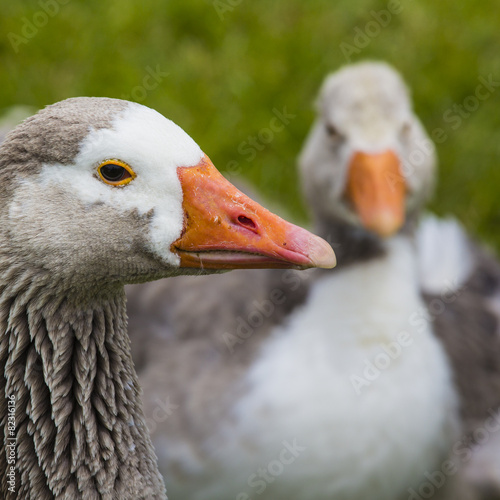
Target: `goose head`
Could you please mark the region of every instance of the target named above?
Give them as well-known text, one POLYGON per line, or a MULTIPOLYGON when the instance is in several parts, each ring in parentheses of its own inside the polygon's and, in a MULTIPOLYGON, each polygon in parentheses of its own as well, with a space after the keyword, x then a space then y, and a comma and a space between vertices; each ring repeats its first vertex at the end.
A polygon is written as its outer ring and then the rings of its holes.
POLYGON ((107 98, 72 98, 47 107, 17 127, 0 147, 0 211, 4 213, 0 241, 9 252, 28 267, 41 269, 74 287, 108 281, 123 284, 209 270, 257 267, 333 267, 334 255, 326 242, 272 214, 234 188, 215 168, 197 144, 180 128, 157 112, 138 104, 107 98))
POLYGON ((327 77, 322 86, 317 103, 317 117, 300 157, 300 169, 306 196, 318 222, 339 221, 379 237, 388 237, 398 232, 413 213, 418 211, 432 190, 435 166, 435 153, 434 146, 413 111, 408 90, 398 73, 385 63, 365 62, 345 67, 327 77))

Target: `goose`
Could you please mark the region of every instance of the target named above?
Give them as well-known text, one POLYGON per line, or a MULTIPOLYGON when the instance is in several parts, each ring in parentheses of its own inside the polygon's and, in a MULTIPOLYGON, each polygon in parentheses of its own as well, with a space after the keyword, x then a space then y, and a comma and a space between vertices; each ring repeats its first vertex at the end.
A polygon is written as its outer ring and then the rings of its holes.
MULTIPOLYGON (((454 392, 456 429, 452 444, 452 457, 457 465, 447 474, 437 468, 451 486, 449 490, 433 483, 429 471, 417 488, 409 488, 410 498, 426 498, 431 491, 437 498, 484 498, 462 480, 469 475, 467 468, 475 468, 484 447, 490 450, 491 463, 498 467, 500 450, 491 454, 492 442, 498 442, 500 395, 500 310, 498 303, 500 288, 500 266, 492 253, 476 243, 455 219, 421 216, 422 206, 432 193, 436 166, 435 147, 412 112, 408 90, 400 76, 392 67, 382 63, 365 62, 347 67, 328 77, 322 86, 318 103, 318 117, 302 151, 300 165, 306 199, 311 209, 318 232, 339 243, 337 249, 338 259, 354 272, 353 258, 359 271, 366 271, 361 261, 374 262, 382 251, 388 257, 395 254, 394 246, 406 241, 416 284, 425 306, 415 308, 406 321, 421 336, 427 327, 444 349, 445 358, 442 367, 448 366, 453 384, 447 394, 454 392), (378 127, 366 126, 370 113, 379 116, 378 127), (326 180, 328 156, 336 171, 330 175, 330 183, 326 180), (353 245, 362 252, 357 258, 346 250, 353 245), (456 471, 458 466, 466 472, 461 476, 456 471), (343 249, 348 252, 347 258, 341 254, 343 249)), ((484 477, 489 483, 476 484, 478 490, 498 490, 498 479, 484 477)), ((397 267, 391 263, 392 272, 397 272, 397 267)), ((393 296, 399 291, 394 287, 393 296)))
POLYGON ((326 78, 317 101, 317 117, 300 156, 300 175, 316 231, 333 245, 338 258, 337 270, 331 273, 266 270, 243 274, 236 271, 216 281, 210 276, 196 280, 186 277, 129 288, 130 337, 141 339, 134 354, 143 388, 146 417, 159 458, 160 471, 167 478, 173 497, 197 500, 233 499, 354 500, 418 500, 425 498, 460 500, 476 498, 476 492, 460 470, 472 454, 470 441, 478 427, 500 403, 500 339, 495 330, 498 320, 494 306, 500 283, 497 263, 488 253, 473 243, 456 220, 419 217, 435 183, 436 149, 413 111, 407 87, 396 71, 384 63, 366 62, 346 67, 326 78), (162 366, 166 355, 175 368, 167 374, 162 366), (160 410, 168 403, 177 409, 169 413, 160 410), (201 313, 192 318, 186 313, 194 309, 201 313))
POLYGON ((178 126, 146 106, 115 99, 79 97, 50 105, 12 130, 0 147, 0 307, 1 422, 3 451, 0 455, 0 497, 40 500, 74 498, 97 499, 166 499, 166 493, 144 419, 139 387, 130 352, 125 304, 124 284, 141 282, 182 274, 208 273, 226 269, 268 267, 304 269, 315 266, 333 267, 335 257, 327 242, 277 217, 246 197, 221 176, 196 143, 178 126))

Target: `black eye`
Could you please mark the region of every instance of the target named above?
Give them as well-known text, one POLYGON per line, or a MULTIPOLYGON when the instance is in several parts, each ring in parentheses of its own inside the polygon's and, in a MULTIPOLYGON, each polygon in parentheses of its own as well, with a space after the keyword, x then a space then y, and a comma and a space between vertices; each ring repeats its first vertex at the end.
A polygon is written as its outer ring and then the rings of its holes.
POLYGON ((123 186, 132 180, 135 176, 135 174, 131 168, 126 164, 118 160, 108 160, 100 165, 98 169, 99 174, 102 180, 107 183, 114 186, 123 186))
POLYGON ((105 179, 111 182, 117 182, 123 179, 126 174, 128 174, 124 167, 117 165, 113 164, 109 164, 101 167, 101 173, 105 179))
POLYGON ((327 134, 331 137, 336 137, 340 136, 340 135, 337 129, 332 125, 328 123, 325 126, 327 134))

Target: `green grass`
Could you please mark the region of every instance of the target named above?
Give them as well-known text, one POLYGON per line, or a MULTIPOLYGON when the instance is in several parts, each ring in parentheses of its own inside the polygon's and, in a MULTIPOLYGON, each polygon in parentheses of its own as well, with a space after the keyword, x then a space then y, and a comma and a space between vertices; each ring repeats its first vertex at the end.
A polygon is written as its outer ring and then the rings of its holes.
MULTIPOLYGON (((183 1, 137 0, 88 1, 66 0, 38 31, 14 48, 9 33, 22 36, 27 21, 45 22, 39 1, 4 2, 0 24, 0 110, 16 103, 39 107, 75 95, 130 96, 168 116, 190 133, 222 171, 232 170, 231 178, 241 174, 260 187, 265 195, 287 206, 292 216, 303 221, 306 215, 297 187, 296 158, 314 116, 312 103, 323 76, 347 62, 340 47, 341 42, 352 44, 356 28, 363 30, 375 11, 387 8, 388 1, 350 0, 259 0, 183 1), (242 143, 269 125, 274 110, 285 108, 296 117, 267 144, 260 145, 254 159, 242 143), (167 73, 148 91, 139 89, 149 69, 167 73), (220 18, 216 5, 229 7, 220 18)), ((500 173, 500 89, 495 91, 453 131, 444 113, 474 93, 480 75, 500 81, 500 25, 497 1, 401 0, 402 10, 351 60, 382 59, 398 67, 413 90, 416 111, 429 131, 443 127, 448 139, 438 146, 441 176, 432 208, 440 214, 456 214, 472 232, 500 249, 499 211, 500 173)))

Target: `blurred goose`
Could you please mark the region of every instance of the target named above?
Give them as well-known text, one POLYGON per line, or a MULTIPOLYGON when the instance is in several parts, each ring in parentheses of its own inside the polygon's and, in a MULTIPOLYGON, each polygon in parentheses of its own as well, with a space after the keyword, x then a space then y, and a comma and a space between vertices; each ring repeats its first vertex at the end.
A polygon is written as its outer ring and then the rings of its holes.
POLYGON ((467 478, 476 488, 480 494, 482 500, 500 500, 500 413, 490 415, 490 426, 486 425, 477 428, 482 430, 482 434, 480 437, 483 441, 472 448, 471 453, 470 461, 467 466, 466 473, 467 478))
POLYGON ((499 283, 498 266, 488 255, 472 245, 456 221, 428 218, 416 231, 419 213, 432 190, 435 173, 435 148, 411 108, 408 92, 398 73, 385 64, 365 63, 345 68, 325 79, 318 102, 318 116, 300 157, 302 181, 318 232, 334 245, 340 262, 338 271, 302 273, 267 271, 229 275, 216 282, 210 276, 193 282, 189 277, 130 289, 130 334, 139 340, 135 357, 141 370, 147 420, 159 458, 159 464, 175 498, 203 499, 386 500, 437 498, 452 500, 474 498, 456 471, 469 444, 460 440, 460 430, 487 417, 487 408, 498 407, 500 394, 499 338, 495 332, 497 318, 491 306, 499 283), (166 374, 163 365, 165 358, 177 368, 166 374), (193 321, 187 314, 194 309, 201 312, 193 321))
POLYGON ((253 267, 303 268, 334 265, 334 255, 326 242, 266 211, 227 182, 191 138, 175 124, 149 108, 125 101, 103 98, 74 98, 49 106, 13 130, 0 147, 0 306, 1 423, 3 451, 0 455, 0 497, 39 500, 62 498, 149 500, 167 498, 145 423, 127 332, 124 284, 207 270, 253 267))
MULTIPOLYGON (((464 435, 453 440, 452 459, 465 469, 474 462, 471 442, 482 440, 485 420, 500 432, 500 421, 495 413, 500 407, 500 309, 498 302, 500 291, 500 267, 491 254, 473 242, 455 220, 428 216, 419 221, 418 216, 423 203, 430 193, 434 178, 434 146, 412 113, 409 98, 400 99, 408 93, 398 74, 385 64, 363 63, 343 70, 325 80, 318 103, 319 115, 301 155, 301 171, 306 193, 319 233, 339 242, 337 253, 342 264, 349 263, 355 256, 349 248, 364 248, 358 258, 357 268, 363 272, 367 269, 359 264, 360 259, 375 262, 382 251, 389 257, 399 243, 412 244, 407 253, 412 262, 407 268, 417 272, 416 279, 426 306, 412 309, 406 323, 419 336, 429 327, 445 349, 446 363, 450 368, 458 405, 458 424, 464 435), (328 179, 328 154, 336 170, 328 179), (370 116, 386 117, 375 121, 378 125, 371 128, 368 122, 370 116), (344 248, 349 256, 341 255, 344 248)), ((454 498, 458 493, 446 493, 445 488, 438 488, 427 476, 416 489, 422 499, 432 489, 445 498, 454 498)), ((456 472, 452 472, 446 483, 452 483, 456 472)), ((489 432, 488 442, 494 439, 493 432, 489 432)), ((429 361, 425 359, 425 370, 429 369, 429 361)), ((394 287, 394 297, 401 290, 394 287)), ((398 272, 397 266, 392 265, 393 272, 398 272)))

